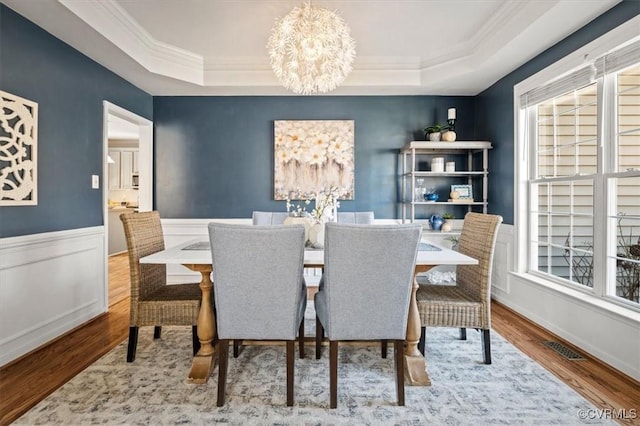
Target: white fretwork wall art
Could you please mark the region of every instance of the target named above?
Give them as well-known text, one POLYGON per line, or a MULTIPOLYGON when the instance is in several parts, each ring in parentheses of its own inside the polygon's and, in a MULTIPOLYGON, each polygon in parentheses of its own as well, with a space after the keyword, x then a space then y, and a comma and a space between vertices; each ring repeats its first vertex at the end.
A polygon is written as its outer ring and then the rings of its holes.
POLYGON ((37 142, 38 104, 6 92, 0 90, 0 206, 37 205, 37 179, 36 175, 37 167, 37 142))

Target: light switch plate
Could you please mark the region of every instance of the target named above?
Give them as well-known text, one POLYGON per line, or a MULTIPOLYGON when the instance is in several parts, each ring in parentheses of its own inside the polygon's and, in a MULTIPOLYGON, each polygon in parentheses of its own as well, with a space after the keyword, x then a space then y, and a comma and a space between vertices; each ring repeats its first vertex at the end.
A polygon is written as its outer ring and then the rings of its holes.
POLYGON ((92 189, 99 189, 99 176, 97 175, 92 175, 92 189))

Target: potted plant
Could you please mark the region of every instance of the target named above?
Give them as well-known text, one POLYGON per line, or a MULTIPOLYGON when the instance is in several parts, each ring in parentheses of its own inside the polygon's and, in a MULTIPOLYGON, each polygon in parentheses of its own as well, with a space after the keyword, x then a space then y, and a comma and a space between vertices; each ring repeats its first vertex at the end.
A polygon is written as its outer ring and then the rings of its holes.
POLYGON ((453 214, 449 213, 445 213, 441 216, 445 221, 442 225, 441 231, 446 232, 450 232, 453 228, 453 223, 450 221, 456 217, 453 214))
POLYGON ((449 130, 449 126, 444 124, 435 124, 424 129, 427 139, 431 141, 440 141, 442 132, 449 130))

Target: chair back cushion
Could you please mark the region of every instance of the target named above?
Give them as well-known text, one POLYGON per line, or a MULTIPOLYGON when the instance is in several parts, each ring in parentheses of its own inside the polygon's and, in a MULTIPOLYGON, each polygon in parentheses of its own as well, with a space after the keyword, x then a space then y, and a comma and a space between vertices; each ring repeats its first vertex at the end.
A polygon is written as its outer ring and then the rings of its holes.
POLYGON ((374 211, 365 211, 363 212, 338 212, 337 217, 337 223, 354 224, 372 224, 374 220, 374 211))
POLYGON ((287 212, 275 212, 257 211, 253 211, 252 215, 252 219, 253 225, 279 225, 283 223, 288 214, 287 212))
MULTIPOLYGON (((164 240, 160 217, 157 211, 150 212, 126 213, 121 214, 120 218, 123 224, 128 251, 130 270, 131 292, 131 306, 135 306, 139 299, 144 299, 159 288, 166 285, 166 266, 161 264, 140 264, 139 259, 145 256, 164 250, 164 240)), ((131 308, 131 317, 135 316, 137 310, 131 308)), ((136 322, 133 317, 132 321, 136 322)))
POLYGON ((325 240, 325 262, 323 289, 326 293, 326 306, 316 307, 320 310, 326 309, 324 324, 328 336, 331 340, 380 339, 405 339, 407 319, 417 253, 421 236, 421 226, 417 224, 393 225, 367 225, 326 223, 325 240))
POLYGON ((490 304, 490 292, 493 257, 498 229, 503 220, 502 216, 476 213, 466 213, 464 220, 459 243, 458 251, 478 260, 478 265, 459 265, 456 269, 456 277, 457 285, 474 300, 490 304))
POLYGON ((242 225, 210 223, 208 227, 212 252, 214 294, 218 335, 219 339, 229 339, 294 340, 306 305, 306 289, 303 277, 304 251, 304 225, 242 225))

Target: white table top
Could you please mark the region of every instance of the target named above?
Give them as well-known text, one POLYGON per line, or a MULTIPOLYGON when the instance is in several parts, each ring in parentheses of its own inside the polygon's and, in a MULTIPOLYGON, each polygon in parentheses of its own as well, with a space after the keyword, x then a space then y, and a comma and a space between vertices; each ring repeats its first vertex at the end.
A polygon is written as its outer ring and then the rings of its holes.
MULTIPOLYGON (((200 237, 139 259, 141 263, 162 264, 211 264, 211 254, 210 250, 184 250, 185 247, 202 242, 207 241, 200 237)), ((440 248, 440 251, 418 251, 416 265, 440 265, 477 264, 477 260, 453 250, 441 247, 428 241, 423 238, 423 242, 440 248)), ((304 255, 304 263, 308 266, 321 267, 324 263, 324 251, 315 249, 306 249, 304 255)))

